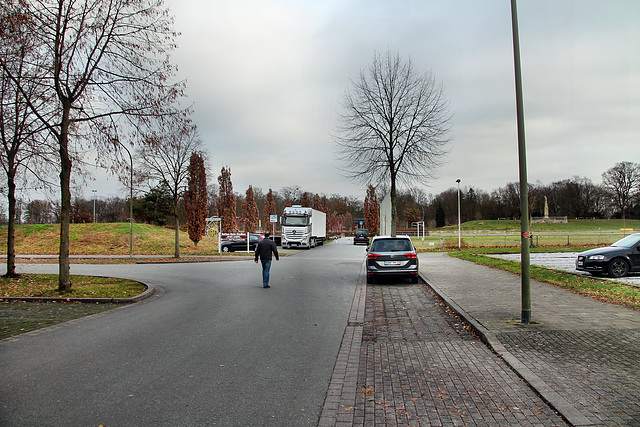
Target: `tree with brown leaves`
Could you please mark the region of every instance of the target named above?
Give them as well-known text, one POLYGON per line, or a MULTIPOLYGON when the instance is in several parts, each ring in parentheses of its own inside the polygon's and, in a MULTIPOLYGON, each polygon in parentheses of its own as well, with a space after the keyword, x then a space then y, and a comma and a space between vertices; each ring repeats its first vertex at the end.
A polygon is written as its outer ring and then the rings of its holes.
POLYGON ((255 199, 254 190, 250 185, 246 192, 246 196, 242 204, 242 214, 244 222, 244 232, 255 233, 258 227, 259 217, 259 211, 255 199))
POLYGON ((375 189, 372 185, 369 185, 367 191, 364 203, 365 227, 371 235, 375 235, 378 233, 380 221, 379 214, 379 206, 375 189))
POLYGON ((231 171, 229 167, 222 167, 220 176, 218 177, 219 189, 218 214, 221 219, 221 232, 228 233, 237 232, 236 219, 236 199, 233 191, 233 187, 231 179, 231 171))
POLYGON ((287 197, 284 202, 283 205, 283 214, 286 207, 290 207, 292 206, 292 202, 291 202, 290 198, 287 197))
POLYGON ((300 205, 303 207, 310 207, 311 202, 310 201, 308 192, 304 192, 301 197, 300 200, 300 205))
POLYGON ((208 213, 208 200, 206 174, 204 160, 201 154, 193 152, 191 156, 188 172, 188 184, 184 196, 189 238, 193 241, 196 248, 198 243, 206 233, 206 220, 208 213))
POLYGON ((275 232, 274 225, 270 221, 270 217, 277 214, 277 208, 272 189, 269 189, 266 199, 264 208, 263 221, 265 231, 269 231, 273 234, 275 232))

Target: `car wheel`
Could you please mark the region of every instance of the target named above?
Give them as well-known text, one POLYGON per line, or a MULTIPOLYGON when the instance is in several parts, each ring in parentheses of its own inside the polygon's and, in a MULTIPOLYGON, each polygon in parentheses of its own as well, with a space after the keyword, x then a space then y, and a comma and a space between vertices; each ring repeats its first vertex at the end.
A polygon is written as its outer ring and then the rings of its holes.
POLYGON ((419 279, 417 275, 416 276, 412 276, 411 279, 412 283, 416 284, 417 282, 418 284, 419 279))
POLYGON ((229 252, 229 247, 223 247, 222 250, 224 252, 229 252))
POLYGON ((628 272, 629 268, 625 260, 620 258, 616 258, 609 262, 608 271, 610 277, 617 278, 626 276, 628 272))
POLYGON ((375 284, 375 277, 371 275, 367 275, 367 284, 375 284))

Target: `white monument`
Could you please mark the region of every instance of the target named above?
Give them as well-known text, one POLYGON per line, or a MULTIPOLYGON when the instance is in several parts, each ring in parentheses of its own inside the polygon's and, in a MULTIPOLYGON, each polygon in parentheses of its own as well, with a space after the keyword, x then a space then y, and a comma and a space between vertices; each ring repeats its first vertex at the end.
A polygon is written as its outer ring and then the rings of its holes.
POLYGON ((390 194, 387 194, 382 200, 380 207, 380 228, 379 235, 391 235, 391 216, 391 201, 390 194))

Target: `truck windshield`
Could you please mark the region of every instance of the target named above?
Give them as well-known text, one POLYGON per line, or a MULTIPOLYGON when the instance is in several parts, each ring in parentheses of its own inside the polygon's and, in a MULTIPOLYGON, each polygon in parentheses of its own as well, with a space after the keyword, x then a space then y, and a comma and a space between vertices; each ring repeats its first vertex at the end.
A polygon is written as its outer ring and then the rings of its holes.
POLYGON ((309 220, 307 216, 291 216, 288 215, 284 216, 282 225, 287 226, 304 226, 308 225, 309 221, 309 220))

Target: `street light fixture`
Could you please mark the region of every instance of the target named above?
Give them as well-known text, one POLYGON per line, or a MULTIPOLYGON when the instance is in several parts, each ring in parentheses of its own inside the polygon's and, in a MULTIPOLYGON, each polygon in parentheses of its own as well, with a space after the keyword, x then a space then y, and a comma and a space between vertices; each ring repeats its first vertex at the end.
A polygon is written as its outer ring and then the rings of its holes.
POLYGON ((457 185, 458 209, 458 248, 460 251, 461 247, 461 217, 460 196, 460 184, 461 180, 457 179, 456 181, 457 185))

